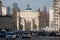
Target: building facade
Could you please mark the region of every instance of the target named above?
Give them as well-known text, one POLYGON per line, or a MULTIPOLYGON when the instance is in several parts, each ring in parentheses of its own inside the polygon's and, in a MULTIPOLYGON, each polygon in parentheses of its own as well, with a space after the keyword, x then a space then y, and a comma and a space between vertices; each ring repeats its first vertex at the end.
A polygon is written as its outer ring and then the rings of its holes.
POLYGON ((59 14, 60 8, 60 0, 54 0, 53 3, 54 15, 54 19, 53 17, 54 21, 54 26, 56 30, 60 30, 60 12, 59 14))
POLYGON ((1 7, 2 11, 2 14, 0 15, 5 16, 7 15, 7 10, 6 6, 3 6, 1 7))
POLYGON ((49 12, 48 14, 47 10, 45 5, 42 11, 39 12, 41 12, 40 15, 40 20, 39 18, 40 22, 40 27, 43 28, 47 26, 49 26, 49 12))
POLYGON ((12 14, 7 12, 11 12, 9 8, 4 5, 3 4, 1 0, 0 1, 0 16, 6 16, 7 14, 11 15, 12 14))
POLYGON ((49 13, 49 27, 53 27, 54 25, 54 21, 53 23, 54 19, 53 21, 54 16, 54 12, 53 7, 51 7, 49 13))
POLYGON ((17 30, 24 30, 22 31, 28 30, 26 31, 31 30, 29 31, 35 30, 39 30, 39 12, 37 11, 32 11, 30 7, 29 9, 29 5, 28 8, 24 11, 17 12, 17 30))
POLYGON ((11 8, 4 5, 3 4, 1 0, 0 1, 0 16, 7 16, 5 15, 11 16, 11 8))
POLYGON ((20 10, 17 4, 18 3, 13 3, 12 15, 13 20, 14 30, 17 30, 17 12, 20 12, 20 10))

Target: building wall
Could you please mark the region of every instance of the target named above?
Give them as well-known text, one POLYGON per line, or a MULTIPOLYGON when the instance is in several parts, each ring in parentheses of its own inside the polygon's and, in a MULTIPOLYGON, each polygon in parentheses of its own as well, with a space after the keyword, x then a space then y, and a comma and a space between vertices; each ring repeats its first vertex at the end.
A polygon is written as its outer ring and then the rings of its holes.
POLYGON ((13 22, 14 28, 16 31, 17 23, 17 12, 13 7, 12 14, 13 22))
POLYGON ((54 25, 54 18, 53 20, 54 16, 54 12, 53 7, 50 8, 49 17, 49 27, 53 27, 54 25))
POLYGON ((5 6, 1 7, 2 9, 2 16, 6 16, 7 14, 7 8, 5 6))
POLYGON ((37 18, 39 14, 38 13, 38 12, 26 11, 24 12, 20 12, 20 17, 24 18, 29 19, 37 18))
POLYGON ((45 14, 45 11, 41 11, 40 16, 40 25, 41 29, 43 27, 49 26, 49 13, 46 12, 45 14))
POLYGON ((60 30, 60 16, 59 18, 60 14, 59 16, 60 4, 60 0, 55 0, 53 1, 54 5, 53 3, 54 11, 54 25, 56 26, 53 26, 57 29, 55 30, 60 30))
POLYGON ((7 10, 6 6, 4 6, 1 0, 0 1, 0 16, 6 16, 7 14, 7 10))
POLYGON ((12 18, 12 16, 0 16, 0 28, 3 29, 13 30, 12 18))
POLYGON ((17 30, 17 12, 20 12, 20 9, 19 8, 15 8, 13 7, 12 11, 12 15, 13 21, 14 29, 17 30))
POLYGON ((2 7, 1 9, 2 5, 3 5, 1 0, 0 1, 0 17, 2 13, 2 7))

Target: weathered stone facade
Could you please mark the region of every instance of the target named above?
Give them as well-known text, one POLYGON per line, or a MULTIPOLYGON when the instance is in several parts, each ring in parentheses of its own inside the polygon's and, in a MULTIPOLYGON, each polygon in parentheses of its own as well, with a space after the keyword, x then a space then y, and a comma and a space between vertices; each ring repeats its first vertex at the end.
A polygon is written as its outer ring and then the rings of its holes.
POLYGON ((33 31, 31 30, 39 30, 39 12, 38 11, 34 12, 31 10, 25 10, 27 11, 17 12, 17 30, 19 30, 21 29, 19 28, 23 28, 20 30, 29 30, 33 31), (19 20, 20 17, 20 22, 19 20), (19 25, 20 25, 20 26, 19 27, 19 25))

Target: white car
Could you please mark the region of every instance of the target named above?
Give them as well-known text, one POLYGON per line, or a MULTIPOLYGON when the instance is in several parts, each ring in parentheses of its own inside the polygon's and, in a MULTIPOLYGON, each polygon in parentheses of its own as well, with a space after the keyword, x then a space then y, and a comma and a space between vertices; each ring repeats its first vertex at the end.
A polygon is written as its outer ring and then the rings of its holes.
POLYGON ((23 31, 21 35, 22 35, 22 38, 31 38, 31 36, 30 32, 26 31, 23 31))
POLYGON ((16 38, 16 34, 13 32, 7 32, 6 34, 6 38, 16 38))

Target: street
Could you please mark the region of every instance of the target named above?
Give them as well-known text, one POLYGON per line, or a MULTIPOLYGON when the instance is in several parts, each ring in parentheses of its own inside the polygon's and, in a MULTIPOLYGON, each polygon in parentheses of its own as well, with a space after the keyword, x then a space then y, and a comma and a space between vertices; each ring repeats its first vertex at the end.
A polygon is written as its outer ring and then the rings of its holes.
MULTIPOLYGON (((60 40, 60 37, 54 37, 44 36, 46 37, 41 36, 37 37, 38 36, 34 36, 30 38, 21 38, 11 39, 7 39, 8 40, 60 40)), ((7 40, 5 39, 7 38, 0 38, 0 40, 7 40)))

